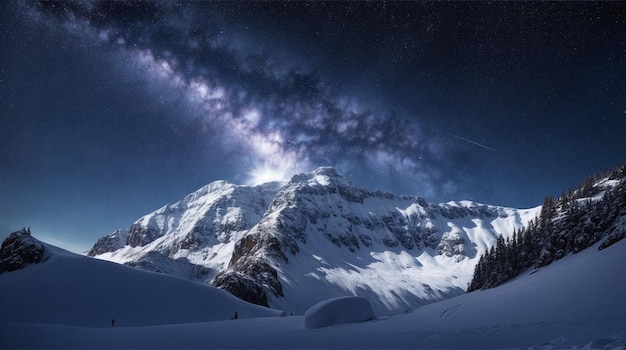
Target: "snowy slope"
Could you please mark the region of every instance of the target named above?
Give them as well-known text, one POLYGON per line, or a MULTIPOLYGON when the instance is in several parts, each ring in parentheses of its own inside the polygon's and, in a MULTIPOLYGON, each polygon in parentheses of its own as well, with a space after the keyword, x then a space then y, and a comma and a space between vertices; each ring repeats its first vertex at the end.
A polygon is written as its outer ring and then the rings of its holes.
MULTIPOLYGON (((598 244, 536 271, 530 271, 498 288, 472 293, 424 306, 409 313, 362 323, 347 324, 315 329, 305 329, 303 317, 284 317, 196 323, 192 324, 121 328, 92 328, 38 323, 37 318, 31 318, 28 324, 3 320, 0 326, 4 333, 1 346, 9 348, 270 348, 340 348, 487 349, 624 349, 626 345, 626 304, 622 301, 626 291, 626 270, 621 267, 626 265, 626 239, 603 250, 597 250, 598 244)), ((52 303, 43 290, 38 289, 33 295, 46 300, 45 306, 52 303)), ((38 305, 26 303, 22 313, 32 313, 38 305)), ((69 307, 68 312, 83 312, 76 308, 69 307)))
POLYGON ((355 187, 331 168, 320 168, 312 172, 296 175, 288 182, 266 184, 258 186, 241 186, 220 181, 212 183, 189 195, 176 204, 166 206, 138 220, 127 231, 121 230, 101 239, 89 253, 99 258, 166 273, 219 286, 247 300, 302 315, 310 306, 324 299, 347 295, 358 295, 372 299, 374 310, 380 314, 392 314, 464 293, 479 256, 494 244, 498 235, 511 236, 513 231, 524 225, 538 213, 539 208, 524 210, 484 205, 468 201, 432 204, 416 196, 401 196, 355 187))
POLYGON ((137 220, 129 230, 118 230, 111 234, 100 239, 87 254, 101 259, 141 267, 147 270, 158 271, 202 282, 207 282, 213 279, 219 270, 223 270, 230 260, 234 244, 245 235, 260 219, 274 196, 283 184, 279 182, 273 182, 257 186, 241 186, 222 181, 217 181, 203 187, 174 204, 165 206, 137 220))
POLYGON ((39 323, 72 325, 84 327, 110 327, 113 318, 116 326, 139 326, 221 320, 227 320, 237 312, 240 317, 257 317, 277 315, 277 311, 247 303, 222 290, 167 275, 148 272, 109 262, 81 256, 44 243, 44 261, 38 264, 31 264, 20 270, 0 274, 0 322, 39 323))

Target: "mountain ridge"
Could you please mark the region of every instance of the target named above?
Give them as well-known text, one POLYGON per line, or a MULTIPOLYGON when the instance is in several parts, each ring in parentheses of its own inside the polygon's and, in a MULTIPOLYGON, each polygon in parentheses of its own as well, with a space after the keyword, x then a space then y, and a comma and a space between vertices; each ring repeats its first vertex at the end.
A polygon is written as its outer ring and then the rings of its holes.
POLYGON ((88 255, 157 272, 167 273, 223 288, 247 301, 301 314, 310 306, 326 298, 347 295, 364 295, 378 301, 373 307, 378 314, 393 314, 463 293, 469 282, 477 258, 497 241, 498 234, 509 236, 537 214, 538 208, 522 210, 463 201, 433 204, 418 196, 398 195, 354 186, 331 167, 322 167, 311 172, 294 175, 289 181, 275 182, 254 186, 232 184, 225 181, 215 181, 186 196, 179 202, 165 206, 139 219, 127 229, 118 230, 98 240, 88 255))

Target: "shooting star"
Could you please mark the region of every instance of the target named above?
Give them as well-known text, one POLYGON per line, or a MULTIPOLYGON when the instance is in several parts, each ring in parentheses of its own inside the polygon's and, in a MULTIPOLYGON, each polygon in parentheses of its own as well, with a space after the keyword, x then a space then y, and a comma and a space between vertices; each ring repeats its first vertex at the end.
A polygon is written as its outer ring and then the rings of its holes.
POLYGON ((456 138, 470 143, 475 145, 486 149, 494 152, 498 152, 496 150, 483 144, 479 143, 463 137, 450 133, 447 134, 456 138))

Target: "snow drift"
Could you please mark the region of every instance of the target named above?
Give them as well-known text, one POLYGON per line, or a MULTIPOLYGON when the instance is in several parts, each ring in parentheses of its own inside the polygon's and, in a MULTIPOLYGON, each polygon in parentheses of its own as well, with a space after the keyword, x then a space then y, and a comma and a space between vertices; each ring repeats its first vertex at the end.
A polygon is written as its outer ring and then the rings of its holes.
POLYGON ((313 306, 304 313, 304 324, 307 329, 326 327, 338 324, 360 322, 371 320, 375 318, 370 302, 366 298, 351 296, 345 296, 326 300, 313 306))
POLYGON ((0 322, 63 324, 85 327, 110 327, 114 318, 116 326, 144 326, 222 320, 228 320, 237 312, 240 318, 269 316, 278 315, 278 311, 247 303, 222 290, 168 275, 148 272, 109 262, 81 256, 44 243, 44 254, 42 263, 28 265, 20 270, 0 274, 0 289, 3 296, 0 300, 0 322))

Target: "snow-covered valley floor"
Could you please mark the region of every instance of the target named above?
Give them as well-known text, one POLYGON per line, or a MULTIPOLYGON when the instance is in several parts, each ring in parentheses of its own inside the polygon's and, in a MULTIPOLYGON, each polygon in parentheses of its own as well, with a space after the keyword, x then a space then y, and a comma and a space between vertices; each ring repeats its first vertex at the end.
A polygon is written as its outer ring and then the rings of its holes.
POLYGON ((377 320, 360 324, 340 325, 322 329, 306 330, 302 324, 302 317, 240 320, 173 325, 119 328, 86 328, 73 326, 47 325, 3 324, 6 334, 10 335, 3 347, 14 348, 143 348, 147 349, 184 348, 256 348, 279 349, 303 348, 396 349, 408 348, 415 349, 558 349, 562 348, 595 349, 623 349, 626 345, 626 338, 623 333, 626 326, 624 319, 575 320, 558 322, 539 322, 441 327, 428 326, 426 321, 418 321, 416 316, 403 316, 385 320, 377 320))
MULTIPOLYGON (((71 322, 72 316, 85 317, 84 305, 72 304, 72 298, 64 298, 55 284, 35 286, 46 281, 40 274, 52 272, 69 259, 82 266, 84 257, 53 258, 42 264, 28 266, 25 270, 0 275, 1 299, 0 346, 4 348, 360 348, 489 349, 553 349, 557 348, 582 349, 626 349, 626 239, 600 251, 595 246, 536 271, 529 271, 499 288, 475 292, 422 307, 410 313, 359 323, 337 325, 323 328, 306 329, 303 316, 272 317, 273 310, 261 310, 210 290, 216 300, 227 309, 238 308, 245 318, 233 320, 206 315, 207 321, 189 322, 168 322, 166 318, 159 319, 159 310, 176 301, 177 289, 166 290, 172 297, 156 303, 151 296, 138 310, 158 320, 162 324, 125 326, 123 317, 116 319, 116 327, 110 327, 110 319, 104 321, 102 326, 87 326, 71 322), (41 281, 26 285, 17 283, 27 272, 41 281), (47 306, 63 314, 58 323, 42 308, 47 306), (30 299, 19 297, 20 291, 27 294, 30 299)), ((113 298, 125 307, 137 309, 137 298, 126 306, 133 289, 119 291, 113 298)), ((76 288, 74 280, 57 271, 66 291, 76 288)), ((112 264, 93 260, 95 265, 112 264)), ((167 283, 179 283, 167 277, 167 283)), ((203 319, 196 314, 189 317, 203 319)), ((108 298, 100 295, 104 303, 108 298)), ((83 292, 90 289, 83 286, 83 292)))

